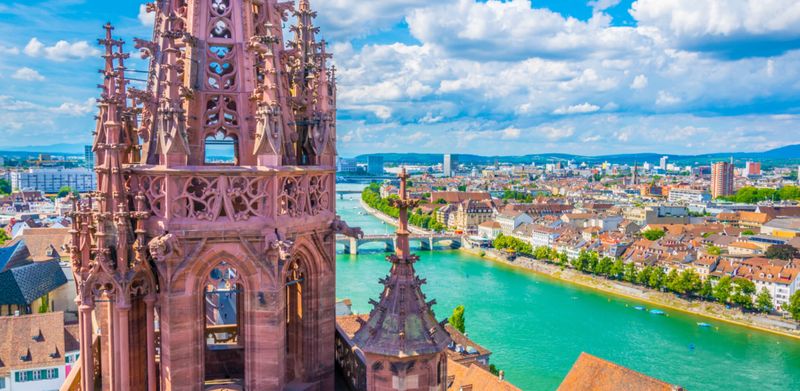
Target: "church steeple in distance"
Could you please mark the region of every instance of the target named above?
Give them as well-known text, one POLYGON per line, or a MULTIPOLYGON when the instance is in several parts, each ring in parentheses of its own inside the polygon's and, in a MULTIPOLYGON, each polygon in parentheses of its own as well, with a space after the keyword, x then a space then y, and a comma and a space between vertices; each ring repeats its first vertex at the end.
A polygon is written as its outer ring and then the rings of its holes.
POLYGON ((400 174, 400 197, 392 200, 392 205, 399 209, 398 227, 396 233, 396 252, 386 258, 392 265, 388 276, 380 280, 384 288, 379 302, 371 301, 374 307, 368 319, 354 336, 354 342, 367 357, 367 390, 380 390, 393 389, 392 384, 405 384, 405 390, 446 390, 446 360, 445 349, 452 340, 441 323, 437 321, 432 310, 435 300, 427 301, 420 287, 427 282, 417 276, 413 266, 420 258, 410 253, 409 239, 408 210, 418 204, 418 200, 411 200, 406 192, 408 175, 403 168, 400 174))

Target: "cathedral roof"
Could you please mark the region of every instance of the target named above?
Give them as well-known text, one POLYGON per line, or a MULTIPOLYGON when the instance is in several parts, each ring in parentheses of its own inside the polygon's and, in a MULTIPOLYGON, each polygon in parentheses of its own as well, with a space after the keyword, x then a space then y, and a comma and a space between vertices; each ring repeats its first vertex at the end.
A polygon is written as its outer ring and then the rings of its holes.
POLYGON ((401 198, 397 204, 401 211, 397 239, 397 253, 386 258, 392 264, 389 275, 379 281, 385 286, 379 302, 371 301, 374 306, 367 321, 354 336, 354 343, 367 353, 396 357, 409 357, 439 353, 444 351, 452 339, 436 319, 431 308, 435 301, 427 302, 421 288, 425 281, 417 276, 414 267, 418 257, 409 253, 408 249, 407 210, 410 203, 405 190, 407 177, 403 171, 401 175, 401 198))

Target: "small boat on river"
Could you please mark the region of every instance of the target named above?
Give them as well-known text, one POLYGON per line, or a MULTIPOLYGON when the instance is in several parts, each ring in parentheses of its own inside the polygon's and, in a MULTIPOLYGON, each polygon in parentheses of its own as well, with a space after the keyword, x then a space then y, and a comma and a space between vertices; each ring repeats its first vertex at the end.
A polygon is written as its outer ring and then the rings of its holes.
POLYGON ((699 322, 696 324, 700 327, 705 328, 710 328, 711 326, 710 324, 703 322, 699 322))
POLYGON ((652 309, 651 311, 650 309, 650 313, 656 315, 665 315, 665 312, 661 310, 656 309, 652 309))
POLYGON ((643 306, 635 306, 634 309, 641 311, 645 311, 647 309, 643 306))

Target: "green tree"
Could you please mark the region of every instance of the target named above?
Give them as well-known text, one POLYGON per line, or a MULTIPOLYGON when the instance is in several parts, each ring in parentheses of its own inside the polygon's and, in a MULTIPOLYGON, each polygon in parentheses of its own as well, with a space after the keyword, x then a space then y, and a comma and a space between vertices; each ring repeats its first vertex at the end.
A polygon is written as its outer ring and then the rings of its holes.
POLYGON ((679 290, 680 289, 679 284, 679 276, 678 272, 673 268, 666 276, 664 280, 664 286, 671 291, 680 293, 679 290))
POLYGON ((596 273, 601 275, 608 276, 611 274, 611 270, 614 262, 611 258, 603 256, 599 261, 596 269, 596 273))
POLYGON ((713 293, 713 286, 709 278, 705 278, 707 279, 703 281, 700 291, 698 293, 699 296, 706 299, 711 298, 713 293))
POLYGON ((763 287, 761 291, 756 298, 756 309, 761 312, 768 313, 773 310, 773 301, 771 296, 766 287, 763 287))
POLYGON ((463 305, 459 305, 454 309, 452 314, 448 320, 448 321, 454 328, 458 330, 462 333, 465 333, 465 309, 463 305))
POLYGON ((611 267, 609 272, 609 276, 615 279, 619 279, 622 277, 625 270, 625 265, 621 259, 617 259, 613 264, 611 267))
POLYGON ((535 249, 533 255, 537 260, 548 260, 550 259, 551 251, 548 247, 544 246, 540 246, 535 249))
POLYGON ((465 185, 459 185, 458 187, 458 191, 462 192, 466 192, 467 190, 467 186, 465 185))
POLYGON ((649 283, 650 277, 652 274, 654 269, 650 266, 647 266, 640 271, 637 276, 636 283, 640 285, 645 285, 645 286, 649 283))
POLYGON ((586 271, 589 265, 589 260, 590 258, 588 252, 584 251, 581 251, 578 257, 572 260, 571 264, 573 268, 579 271, 586 271))
POLYGON ((733 292, 731 298, 732 302, 740 306, 744 310, 752 309, 753 305, 753 295, 756 291, 755 284, 750 280, 743 278, 737 278, 733 280, 733 292))
POLYGON ((4 245, 6 242, 12 239, 6 232, 4 229, 0 229, 0 246, 4 245))
POLYGON ((0 179, 0 195, 9 194, 11 193, 12 189, 11 184, 8 180, 4 179, 0 179))
POLYGON ((41 301, 40 305, 37 312, 41 314, 49 312, 49 303, 50 305, 49 293, 46 293, 45 295, 41 297, 41 301))
POLYGON ((630 261, 630 263, 625 264, 623 275, 623 279, 628 282, 635 283, 638 274, 634 263, 630 261))
POLYGON ((773 245, 768 248, 765 254, 766 257, 772 259, 791 260, 800 256, 797 249, 790 245, 786 244, 779 244, 777 245, 773 245))
POLYGON ((495 376, 499 376, 499 374, 500 370, 493 364, 490 364, 489 367, 489 372, 495 376))
POLYGON ((702 286, 702 281, 699 275, 693 269, 689 269, 682 272, 679 279, 680 283, 681 293, 691 296, 695 295, 701 290, 702 286))
POLYGON ((57 195, 60 198, 64 197, 70 194, 73 194, 78 195, 77 191, 74 191, 71 187, 67 186, 62 186, 64 187, 61 187, 57 195))
POLYGON ((666 233, 662 230, 650 229, 647 230, 642 232, 642 236, 648 240, 653 241, 658 240, 664 237, 666 233))
POLYGON ((717 256, 721 255, 722 251, 723 250, 719 247, 711 245, 707 247, 707 252, 708 254, 717 256))
POLYGON ((726 275, 720 278, 713 290, 713 297, 721 303, 726 303, 730 300, 732 292, 732 278, 726 275))
POLYGON ((798 290, 790 297, 789 302, 786 309, 794 320, 800 321, 800 290, 798 290))
POLYGON ((745 236, 751 236, 755 235, 755 232, 751 230, 744 230, 741 234, 745 236))
POLYGON ((666 277, 666 273, 664 271, 661 267, 656 267, 651 274, 647 285, 654 289, 662 289, 664 286, 664 281, 666 277))

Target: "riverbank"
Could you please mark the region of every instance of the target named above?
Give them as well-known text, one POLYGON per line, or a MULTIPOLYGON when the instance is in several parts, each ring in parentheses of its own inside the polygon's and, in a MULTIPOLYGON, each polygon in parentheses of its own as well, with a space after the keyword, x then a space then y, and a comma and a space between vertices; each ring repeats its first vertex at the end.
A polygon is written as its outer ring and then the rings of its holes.
MULTIPOLYGON (((387 215, 382 212, 375 209, 366 204, 360 197, 359 202, 361 207, 370 214, 374 217, 384 222, 385 223, 396 227, 398 223, 397 219, 387 215)), ((433 234, 433 232, 422 229, 413 225, 409 225, 409 230, 414 234, 424 235, 428 235, 433 234)))
POLYGON ((702 301, 690 301, 679 298, 672 294, 647 289, 620 281, 610 280, 577 272, 571 269, 562 269, 558 266, 521 256, 514 261, 508 261, 493 249, 469 249, 462 246, 461 251, 514 268, 520 269, 569 283, 661 307, 728 323, 747 328, 775 334, 795 339, 800 339, 800 330, 788 328, 792 325, 783 321, 754 314, 745 314, 735 309, 728 309, 721 304, 702 301))
MULTIPOLYGON (((776 334, 795 339, 800 339, 800 330, 790 323, 776 318, 755 314, 746 314, 736 309, 727 309, 724 305, 699 300, 695 301, 690 301, 676 297, 674 294, 656 291, 620 281, 611 280, 578 272, 568 268, 562 269, 555 265, 524 257, 520 257, 513 262, 508 261, 493 249, 472 249, 462 246, 460 250, 507 266, 524 270, 584 287, 658 306, 765 332, 776 334)), ((397 220, 367 205, 363 200, 359 200, 361 207, 373 216, 388 224, 397 226, 397 220)), ((412 232, 420 234, 431 234, 416 227, 411 227, 412 232)))

